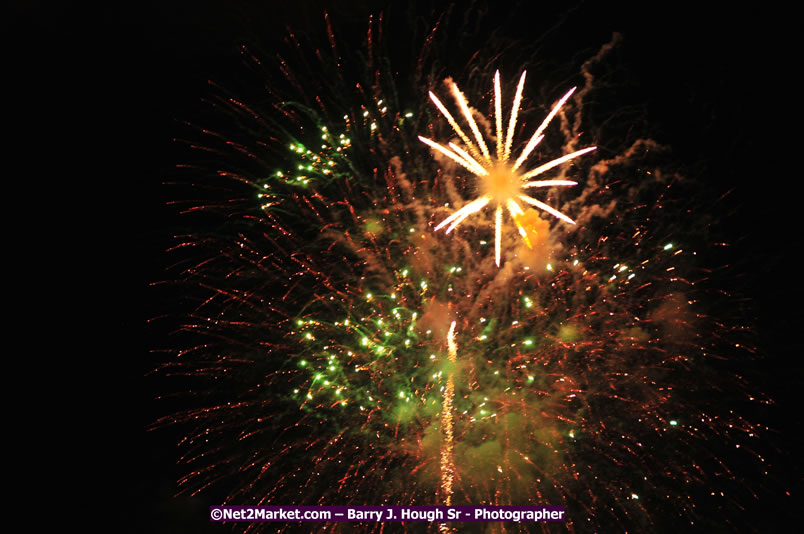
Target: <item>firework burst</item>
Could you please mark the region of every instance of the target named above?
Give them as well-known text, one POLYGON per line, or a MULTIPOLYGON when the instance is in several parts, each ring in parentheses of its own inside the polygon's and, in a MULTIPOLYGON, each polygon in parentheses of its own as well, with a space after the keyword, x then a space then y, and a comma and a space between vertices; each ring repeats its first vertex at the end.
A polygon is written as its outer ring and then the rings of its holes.
POLYGON ((449 233, 469 216, 481 210, 490 203, 495 204, 495 263, 500 266, 502 221, 503 209, 507 209, 525 243, 530 249, 531 243, 527 231, 519 220, 524 213, 519 200, 541 209, 570 224, 576 224, 573 220, 543 202, 524 194, 524 190, 529 188, 578 185, 572 180, 530 180, 553 168, 591 151, 597 147, 588 147, 555 159, 528 171, 522 172, 518 170, 543 138, 542 133, 576 89, 572 89, 563 96, 536 130, 518 158, 513 164, 508 163, 525 80, 526 72, 522 73, 515 95, 506 135, 503 137, 503 122, 501 100, 500 74, 497 70, 494 79, 494 91, 496 134, 496 159, 492 157, 468 106, 466 99, 455 83, 451 84, 452 92, 476 140, 476 144, 466 135, 443 104, 438 99, 434 93, 430 92, 430 98, 450 124, 468 149, 469 153, 452 143, 447 148, 427 138, 419 137, 421 141, 467 169, 480 179, 481 196, 459 209, 435 227, 436 231, 449 224, 445 233, 449 233))
MULTIPOLYGON (((450 85, 474 139, 469 138, 431 91, 430 98, 464 144, 443 146, 419 135, 441 119, 427 115, 424 94, 443 76, 426 51, 439 31, 437 24, 426 39, 405 100, 383 50, 382 34, 372 21, 365 55, 349 61, 330 30, 331 58, 288 38, 294 58, 276 58, 283 84, 267 84, 273 107, 264 110, 221 91, 211 104, 238 124, 226 133, 203 128, 204 164, 185 167, 210 191, 209 200, 191 203, 188 212, 217 218, 213 230, 188 234, 178 249, 191 251, 180 265, 182 287, 196 297, 181 328, 193 340, 161 370, 203 381, 189 396, 193 407, 162 419, 157 426, 178 424, 185 428, 182 490, 194 494, 213 486, 225 487, 230 504, 566 504, 570 532, 651 530, 713 524, 691 493, 702 494, 721 511, 714 523, 734 521, 745 491, 733 466, 712 443, 753 442, 763 429, 734 411, 706 400, 711 378, 726 398, 745 398, 742 384, 717 375, 717 362, 738 343, 750 351, 745 328, 708 315, 708 274, 697 265, 699 246, 678 222, 690 209, 684 176, 667 169, 664 148, 649 139, 632 139, 577 170, 582 189, 560 209, 576 214, 577 230, 570 236, 557 232, 519 200, 575 224, 564 213, 522 192, 531 188, 572 185, 575 180, 532 178, 596 148, 573 148, 586 126, 582 98, 597 89, 590 68, 602 61, 614 42, 580 67, 586 82, 555 103, 514 162, 510 163, 525 76, 519 80, 507 130, 503 131, 500 75, 494 77, 496 152, 491 154, 461 91, 450 85), (438 207, 459 198, 460 177, 434 161, 418 139, 474 174, 481 194, 434 227, 449 232, 488 204, 495 205, 494 222, 446 239, 432 231, 438 207), (563 156, 520 173, 553 119, 558 119, 563 156), (507 209, 526 247, 502 229, 502 210, 507 209), (344 66, 366 66, 356 75, 344 66), (494 267, 487 247, 494 240, 494 267), (573 115, 562 107, 573 98, 573 115), (502 252, 510 259, 499 269, 502 252)), ((748 444, 745 460, 758 464, 765 460, 748 444)), ((350 531, 354 525, 331 524, 327 531, 350 531)), ((364 525, 367 531, 382 531, 382 525, 364 525)))

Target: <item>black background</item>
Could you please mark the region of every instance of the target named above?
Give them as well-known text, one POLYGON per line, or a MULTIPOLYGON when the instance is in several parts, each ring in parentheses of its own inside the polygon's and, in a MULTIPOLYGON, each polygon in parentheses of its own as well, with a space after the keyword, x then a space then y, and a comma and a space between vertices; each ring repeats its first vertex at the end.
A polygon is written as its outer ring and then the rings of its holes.
MULTIPOLYGON (((199 532, 228 530, 207 521, 208 506, 220 499, 214 491, 196 498, 176 497, 176 433, 144 431, 163 412, 155 398, 160 387, 146 375, 163 357, 150 351, 165 346, 165 329, 148 323, 149 319, 173 312, 172 304, 149 285, 164 278, 169 259, 165 252, 182 220, 165 203, 173 198, 163 183, 180 156, 174 141, 180 120, 199 116, 210 80, 235 86, 243 79, 239 47, 244 41, 269 54, 288 26, 315 35, 324 35, 323 9, 328 10, 337 31, 364 30, 368 15, 388 5, 397 10, 407 2, 274 2, 142 1, 78 8, 31 2, 13 3, 8 21, 10 111, 16 130, 11 150, 24 146, 25 172, 14 176, 36 178, 31 192, 55 199, 48 225, 62 226, 77 238, 53 247, 70 267, 69 284, 59 284, 65 313, 82 300, 91 301, 92 314, 81 314, 68 346, 83 353, 81 391, 72 391, 83 416, 72 440, 88 463, 101 466, 102 476, 84 500, 106 497, 126 505, 111 528, 125 532, 199 532)), ((722 218, 737 250, 745 275, 738 290, 750 297, 763 357, 756 387, 772 396, 778 405, 769 422, 785 450, 778 458, 775 474, 792 495, 784 504, 792 505, 800 493, 801 463, 793 453, 802 448, 798 390, 802 383, 799 335, 801 263, 796 251, 800 246, 801 156, 795 147, 800 88, 794 82, 800 62, 794 55, 791 14, 769 5, 723 9, 675 3, 648 3, 612 8, 608 3, 579 2, 572 7, 533 2, 520 7, 522 26, 510 29, 521 39, 563 17, 571 17, 571 29, 586 31, 582 42, 604 44, 615 30, 623 34, 626 66, 646 105, 645 113, 657 141, 673 146, 674 156, 730 194, 722 218)), ((746 530, 768 528, 758 509, 746 511, 746 530)), ((447 4, 419 1, 413 8, 426 16, 447 4)), ((551 36, 554 46, 574 46, 572 34, 551 36)))

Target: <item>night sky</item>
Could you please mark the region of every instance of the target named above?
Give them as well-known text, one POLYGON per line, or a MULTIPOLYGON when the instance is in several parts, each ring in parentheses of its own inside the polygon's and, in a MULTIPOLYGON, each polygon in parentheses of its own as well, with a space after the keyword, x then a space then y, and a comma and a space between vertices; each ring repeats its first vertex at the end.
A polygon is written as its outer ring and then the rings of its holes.
MULTIPOLYGON (((153 350, 167 346, 170 321, 148 322, 151 318, 178 314, 177 305, 150 284, 170 277, 165 270, 172 260, 165 252, 185 223, 168 204, 176 192, 164 185, 185 153, 172 139, 181 134, 180 121, 204 116, 202 98, 209 93, 208 80, 255 97, 260 88, 249 88, 238 49, 245 42, 258 54, 271 55, 288 26, 311 35, 324 36, 323 9, 331 15, 336 33, 363 35, 367 17, 390 4, 392 14, 412 10, 427 18, 445 2, 375 2, 280 2, 146 1, 76 11, 18 2, 10 19, 18 22, 14 36, 28 51, 20 62, 42 110, 65 113, 51 133, 64 137, 67 157, 87 158, 87 177, 78 186, 83 207, 72 214, 87 239, 88 257, 97 258, 86 282, 98 288, 102 329, 94 358, 104 377, 91 404, 102 429, 88 449, 106 474, 97 494, 131 506, 109 529, 124 532, 225 532, 227 528, 207 522, 208 507, 222 500, 215 488, 198 498, 173 497, 182 469, 176 466, 178 431, 145 432, 145 428, 165 412, 155 399, 164 384, 147 374, 166 356, 153 350), (90 133, 75 142, 74 135, 88 125, 90 133), (73 108, 93 109, 89 114, 73 108)), ((729 289, 749 298, 762 360, 747 371, 757 389, 776 399, 776 407, 765 421, 778 432, 774 474, 793 496, 785 502, 791 506, 801 493, 802 462, 793 452, 804 448, 799 414, 802 367, 800 356, 801 263, 794 250, 800 245, 800 150, 788 152, 793 114, 801 92, 792 82, 796 70, 785 12, 680 6, 676 3, 640 3, 640 8, 611 10, 602 3, 581 2, 574 6, 524 4, 521 27, 504 28, 517 40, 543 34, 549 49, 588 54, 607 42, 614 31, 624 34, 619 60, 630 77, 630 87, 657 141, 672 146, 673 156, 689 175, 710 181, 711 188, 728 194, 715 213, 734 246, 725 259, 736 263, 743 275, 729 289)), ((785 517, 766 523, 759 509, 746 511, 746 531, 784 525, 785 517)), ((503 18, 492 9, 487 24, 493 29, 503 18)), ((401 42, 391 53, 398 57, 412 45, 401 42)))

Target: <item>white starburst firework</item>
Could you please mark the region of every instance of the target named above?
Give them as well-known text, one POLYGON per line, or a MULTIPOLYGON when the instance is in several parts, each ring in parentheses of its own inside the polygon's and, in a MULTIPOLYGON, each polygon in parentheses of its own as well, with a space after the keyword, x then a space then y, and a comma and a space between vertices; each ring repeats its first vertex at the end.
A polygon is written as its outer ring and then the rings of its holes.
POLYGON ((506 135, 503 135, 500 77, 498 70, 494 78, 496 133, 497 139, 495 157, 491 155, 463 95, 455 83, 451 85, 453 95, 469 125, 476 143, 467 136, 446 108, 431 91, 430 98, 448 121, 465 145, 466 150, 452 143, 447 147, 419 135, 420 140, 464 167, 478 177, 481 195, 456 211, 435 227, 436 232, 448 224, 446 234, 454 229, 470 215, 478 212, 491 203, 495 204, 495 258, 498 268, 500 264, 500 246, 503 209, 507 209, 525 242, 530 247, 527 232, 518 220, 524 213, 519 201, 541 209, 570 224, 576 224, 573 220, 557 210, 542 202, 525 194, 525 188, 577 185, 573 180, 531 180, 536 176, 590 151, 595 150, 594 146, 571 153, 524 172, 518 170, 543 138, 542 133, 575 90, 575 87, 562 97, 537 129, 514 164, 509 163, 512 142, 526 74, 522 73, 516 92, 506 135))

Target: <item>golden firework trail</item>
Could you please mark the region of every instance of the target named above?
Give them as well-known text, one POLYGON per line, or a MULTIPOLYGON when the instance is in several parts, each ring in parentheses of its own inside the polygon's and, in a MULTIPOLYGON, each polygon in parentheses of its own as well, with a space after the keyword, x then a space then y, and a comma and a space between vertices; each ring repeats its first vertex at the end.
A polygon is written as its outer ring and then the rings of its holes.
POLYGON ((515 95, 506 133, 503 135, 500 75, 497 70, 494 80, 496 140, 496 156, 491 155, 468 106, 466 99, 455 83, 451 84, 452 93, 464 117, 469 125, 474 141, 463 131, 454 118, 433 92, 429 93, 430 98, 452 127, 466 148, 462 148, 452 143, 444 146, 429 139, 419 136, 421 141, 465 168, 478 177, 480 196, 454 212, 435 227, 436 232, 447 225, 447 235, 469 216, 480 211, 490 203, 495 203, 495 254, 496 266, 500 265, 503 210, 507 209, 527 246, 532 247, 526 230, 518 220, 524 213, 520 201, 545 211, 570 224, 576 223, 564 214, 544 203, 524 193, 528 188, 577 185, 573 180, 531 180, 536 176, 597 148, 593 146, 565 155, 525 172, 518 170, 543 138, 543 132, 576 89, 571 89, 558 102, 534 133, 517 159, 510 164, 511 149, 526 73, 522 73, 515 95))
MULTIPOLYGON (((441 423, 442 440, 441 461, 441 486, 444 505, 451 506, 455 471, 454 458, 453 414, 454 382, 453 378, 457 357, 457 346, 455 342, 455 335, 456 321, 453 321, 447 334, 448 358, 452 366, 442 398, 441 423)), ((440 524, 441 532, 450 532, 446 524, 440 524)))

